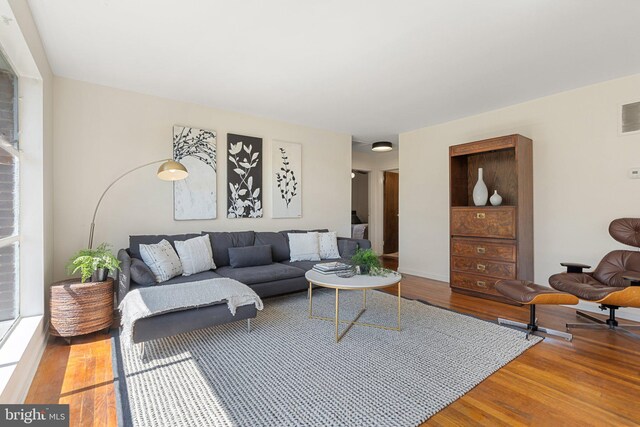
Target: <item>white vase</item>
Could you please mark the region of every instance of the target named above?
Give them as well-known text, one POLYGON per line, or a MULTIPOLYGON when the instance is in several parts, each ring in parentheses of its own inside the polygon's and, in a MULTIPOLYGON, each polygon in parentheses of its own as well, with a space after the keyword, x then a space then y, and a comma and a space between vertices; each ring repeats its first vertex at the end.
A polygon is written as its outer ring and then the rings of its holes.
POLYGON ((494 190, 494 194, 490 197, 490 201, 491 205, 496 206, 500 206, 503 200, 503 199, 497 192, 497 190, 494 190))
POLYGON ((478 172, 478 180, 473 190, 473 201, 476 206, 485 206, 487 202, 488 198, 488 190, 483 180, 483 169, 479 167, 478 172))

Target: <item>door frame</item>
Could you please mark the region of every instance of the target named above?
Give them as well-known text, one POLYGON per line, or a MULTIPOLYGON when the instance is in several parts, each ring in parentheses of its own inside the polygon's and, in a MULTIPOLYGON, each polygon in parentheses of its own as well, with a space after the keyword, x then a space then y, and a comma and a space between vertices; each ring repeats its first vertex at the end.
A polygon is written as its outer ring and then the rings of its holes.
POLYGON ((381 251, 384 255, 384 247, 385 225, 385 218, 384 214, 385 210, 385 183, 384 178, 386 172, 398 173, 398 256, 400 247, 399 242, 400 238, 399 227, 399 200, 400 196, 399 191, 399 176, 400 172, 398 168, 389 169, 381 170, 382 179, 382 183, 381 218, 381 242, 382 246, 381 251))

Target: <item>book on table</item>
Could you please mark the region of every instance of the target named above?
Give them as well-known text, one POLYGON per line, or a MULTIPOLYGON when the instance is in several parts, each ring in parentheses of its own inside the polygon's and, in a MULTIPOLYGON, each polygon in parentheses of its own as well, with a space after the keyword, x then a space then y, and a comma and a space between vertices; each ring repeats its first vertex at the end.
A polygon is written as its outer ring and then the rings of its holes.
POLYGON ((328 262, 326 263, 321 263, 314 265, 313 270, 321 273, 328 274, 346 270, 350 269, 351 267, 350 265, 342 262, 328 262))

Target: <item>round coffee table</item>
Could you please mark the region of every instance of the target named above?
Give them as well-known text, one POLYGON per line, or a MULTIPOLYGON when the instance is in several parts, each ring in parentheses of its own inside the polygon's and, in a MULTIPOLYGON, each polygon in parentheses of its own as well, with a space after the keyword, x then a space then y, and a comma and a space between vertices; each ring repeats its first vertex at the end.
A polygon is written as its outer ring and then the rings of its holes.
POLYGON ((331 321, 335 322, 335 332, 336 342, 340 341, 353 325, 372 327, 389 330, 400 331, 401 307, 401 281, 402 277, 399 273, 393 272, 383 276, 356 275, 345 279, 334 274, 323 274, 313 270, 309 270, 305 275, 309 283, 309 318, 331 321), (397 284, 397 296, 398 300, 397 309, 397 327, 392 327, 374 324, 358 322, 357 321, 366 310, 366 294, 367 290, 384 288, 393 286, 397 284), (335 289, 335 314, 334 318, 315 316, 313 314, 313 285, 321 286, 326 288, 335 289), (339 317, 339 306, 340 290, 359 290, 363 291, 363 295, 362 306, 360 311, 353 320, 341 320, 339 317), (346 323, 347 327, 340 334, 339 329, 340 323, 346 323))

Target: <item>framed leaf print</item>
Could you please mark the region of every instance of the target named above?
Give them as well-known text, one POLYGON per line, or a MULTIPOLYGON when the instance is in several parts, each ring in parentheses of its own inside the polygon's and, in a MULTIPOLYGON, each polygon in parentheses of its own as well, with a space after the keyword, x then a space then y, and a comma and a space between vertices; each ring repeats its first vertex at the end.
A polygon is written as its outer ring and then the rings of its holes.
POLYGON ((227 177, 228 183, 227 218, 263 218, 262 193, 262 139, 254 137, 232 134, 227 134, 227 177))
POLYGON ((189 174, 186 179, 179 181, 174 181, 174 220, 192 220, 215 219, 217 210, 216 189, 217 184, 216 169, 216 132, 214 131, 175 125, 173 129, 173 157, 187 168, 189 174))
POLYGON ((272 203, 272 214, 273 218, 298 218, 302 216, 302 184, 301 161, 301 144, 277 141, 273 141, 272 146, 272 203))

